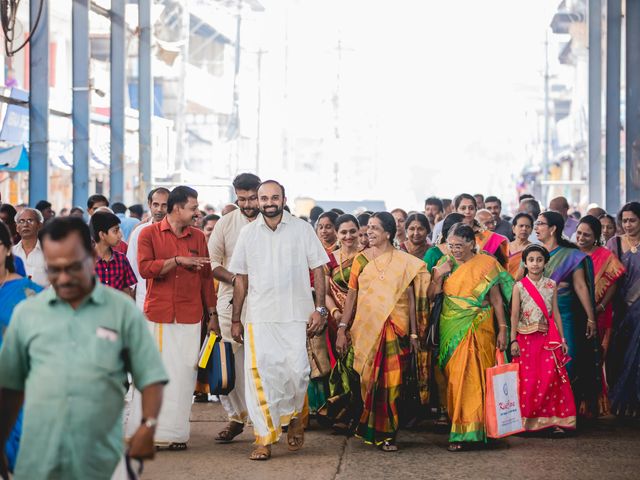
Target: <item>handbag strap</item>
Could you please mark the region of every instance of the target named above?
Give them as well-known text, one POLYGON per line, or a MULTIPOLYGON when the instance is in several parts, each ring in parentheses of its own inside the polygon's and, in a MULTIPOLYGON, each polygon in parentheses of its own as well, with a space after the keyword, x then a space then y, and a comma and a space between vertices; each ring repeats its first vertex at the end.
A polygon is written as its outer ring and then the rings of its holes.
POLYGON ((549 325, 549 329, 554 331, 557 334, 555 322, 552 315, 550 314, 542 297, 539 291, 536 287, 526 275, 520 281, 520 282, 531 297, 542 312, 549 325))

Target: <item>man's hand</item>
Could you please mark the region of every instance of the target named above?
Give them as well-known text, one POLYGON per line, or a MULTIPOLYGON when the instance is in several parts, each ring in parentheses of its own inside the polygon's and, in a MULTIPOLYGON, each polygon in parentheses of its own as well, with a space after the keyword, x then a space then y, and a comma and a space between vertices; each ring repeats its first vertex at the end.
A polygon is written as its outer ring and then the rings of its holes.
POLYGON ((307 327, 307 335, 310 337, 319 334, 323 329, 326 324, 326 318, 322 316, 319 312, 315 311, 310 315, 307 327))
POLYGON ((154 437, 154 428, 150 428, 143 424, 139 427, 130 440, 128 453, 130 457, 143 460, 144 459, 153 459, 155 454, 154 437))
POLYGON ((180 256, 176 257, 176 261, 179 266, 191 270, 200 270, 207 264, 211 263, 210 257, 188 257, 180 256))
POLYGON ((209 332, 213 331, 218 337, 221 337, 221 332, 219 324, 219 320, 218 316, 216 312, 209 312, 209 319, 207 327, 207 331, 209 332))
POLYGON ((232 322, 231 330, 231 334, 234 341, 240 344, 244 344, 243 333, 243 326, 241 322, 232 322))

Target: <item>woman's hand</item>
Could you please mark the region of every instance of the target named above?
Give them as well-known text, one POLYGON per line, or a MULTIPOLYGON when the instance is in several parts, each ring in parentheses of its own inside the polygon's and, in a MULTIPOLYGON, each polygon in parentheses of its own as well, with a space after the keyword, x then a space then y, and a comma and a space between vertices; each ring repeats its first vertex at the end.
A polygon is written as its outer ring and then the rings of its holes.
POLYGON ((497 348, 502 352, 504 352, 507 346, 507 332, 506 328, 501 328, 497 337, 497 348))
POLYGON ((419 351, 419 342, 417 338, 412 338, 411 336, 410 341, 410 350, 412 354, 417 354, 419 351))
POLYGON ((586 332, 586 337, 589 339, 594 338, 596 334, 596 323, 594 320, 590 319, 587 321, 586 332))
POLYGON ((519 343, 516 341, 515 341, 511 344, 511 348, 510 351, 512 356, 515 357, 519 357, 521 353, 520 350, 519 343))
POLYGON ((334 319, 336 323, 340 323, 342 321, 343 315, 338 309, 333 316, 333 320, 334 319))
POLYGON ((453 262, 448 258, 444 263, 434 269, 437 271, 436 277, 437 275, 437 278, 441 278, 445 275, 451 273, 453 265, 453 262))
POLYGON ((336 350, 339 356, 341 357, 345 355, 347 351, 348 347, 348 339, 346 333, 345 328, 339 328, 337 332, 336 345, 336 350))
POLYGON ((564 355, 566 356, 568 353, 568 346, 565 340, 563 340, 561 345, 561 349, 564 355))

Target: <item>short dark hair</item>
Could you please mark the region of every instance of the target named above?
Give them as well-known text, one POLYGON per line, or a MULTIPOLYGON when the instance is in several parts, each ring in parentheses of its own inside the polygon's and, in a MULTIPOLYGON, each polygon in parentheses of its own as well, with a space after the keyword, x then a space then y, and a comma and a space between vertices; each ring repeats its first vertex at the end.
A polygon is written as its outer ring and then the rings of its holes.
POLYGON ((220 220, 221 217, 219 215, 215 214, 209 214, 203 217, 202 224, 203 226, 207 224, 208 222, 212 221, 216 221, 220 220))
POLYGON ((46 209, 52 207, 52 204, 49 202, 45 200, 40 200, 35 206, 36 209, 42 212, 46 209))
POLYGON ((371 218, 377 218, 381 223, 382 227, 384 231, 390 234, 389 242, 393 244, 397 230, 396 223, 395 219, 391 213, 382 211, 383 212, 377 212, 372 215, 371 218))
POLYGON ((17 214, 17 211, 11 204, 5 203, 1 205, 0 206, 0 213, 6 213, 7 215, 7 223, 10 224, 15 225, 15 218, 17 214))
POLYGON ((357 216, 357 220, 360 227, 367 226, 368 222, 371 217, 371 214, 365 212, 357 216))
POLYGON ((142 216, 144 212, 144 207, 140 204, 134 204, 129 207, 130 214, 133 214, 139 216, 137 217, 142 217, 142 216))
POLYGON ((72 233, 76 232, 79 236, 85 251, 89 254, 93 254, 93 249, 90 231, 89 227, 81 217, 69 216, 63 217, 55 217, 44 224, 43 228, 39 231, 38 236, 40 243, 44 246, 48 238, 54 241, 59 241, 65 239, 72 233))
POLYGON ((443 210, 444 212, 444 209, 449 207, 452 203, 452 200, 448 198, 444 198, 442 199, 443 207, 444 207, 443 210))
MULTIPOLYGON (((445 243, 449 232, 452 226, 461 222, 464 220, 464 216, 461 214, 456 212, 452 212, 446 216, 443 222, 442 226, 441 239, 440 243, 445 243)), ((434 241, 438 241, 435 238, 434 241)))
POLYGON ((75 206, 77 207, 72 207, 69 212, 69 215, 73 215, 73 214, 78 212, 82 215, 84 215, 84 211, 81 207, 75 206))
POLYGON ((190 187, 186 186, 177 186, 171 191, 169 195, 167 209, 168 213, 172 212, 175 205, 180 205, 182 208, 189 201, 189 197, 190 198, 198 199, 198 194, 196 190, 190 187))
POLYGON ((425 200, 425 207, 430 206, 428 205, 437 206, 440 212, 444 212, 444 205, 442 200, 436 197, 430 197, 425 200))
POLYGON ((285 189, 285 187, 277 181, 275 180, 267 180, 265 181, 260 183, 257 190, 258 190, 264 185, 269 184, 273 184, 277 185, 281 188, 283 200, 286 196, 285 189))
MULTIPOLYGON (((109 206, 109 201, 104 195, 98 194, 94 194, 89 197, 87 201, 87 207, 88 209, 92 209, 95 204, 98 203, 106 203, 106 206, 109 206)), ((63 238, 65 237, 60 237, 63 238)))
POLYGON ((99 233, 107 233, 113 227, 120 224, 121 220, 113 213, 106 211, 96 211, 90 220, 90 231, 94 240, 96 243, 100 241, 100 237, 99 233))
POLYGON ((310 211, 309 218, 311 221, 315 223, 315 222, 324 211, 325 210, 321 207, 316 205, 317 206, 312 207, 310 211))
POLYGON ((428 235, 431 234, 431 227, 429 222, 427 218, 424 214, 420 213, 411 213, 405 221, 405 229, 409 229, 408 228, 412 222, 416 221, 422 225, 426 230, 428 235))
POLYGON ((261 184, 260 178, 256 175, 252 173, 241 173, 235 177, 232 183, 235 190, 256 191, 261 184))
POLYGON ((127 209, 126 205, 124 203, 120 202, 114 202, 111 206, 111 210, 116 214, 120 213, 122 214, 126 213, 127 209))
POLYGON ((498 204, 501 208, 502 204, 502 203, 500 199, 496 196, 489 196, 484 199, 485 205, 488 203, 498 203, 498 204))
POLYGON ((535 201, 535 197, 531 194, 521 194, 519 197, 519 202, 521 202, 526 199, 534 199, 535 201))
POLYGON ((331 211, 337 213, 339 215, 343 215, 345 213, 342 209, 338 208, 332 208, 331 211))
POLYGON ((149 193, 147 199, 149 204, 150 202, 151 204, 152 199, 155 194, 156 193, 160 192, 161 193, 165 193, 166 195, 170 195, 170 191, 167 188, 163 187, 158 187, 154 189, 152 189, 149 193))
POLYGON ((533 217, 535 219, 540 215, 541 211, 540 206, 538 202, 535 198, 526 198, 521 201, 521 206, 525 207, 527 213, 533 217))

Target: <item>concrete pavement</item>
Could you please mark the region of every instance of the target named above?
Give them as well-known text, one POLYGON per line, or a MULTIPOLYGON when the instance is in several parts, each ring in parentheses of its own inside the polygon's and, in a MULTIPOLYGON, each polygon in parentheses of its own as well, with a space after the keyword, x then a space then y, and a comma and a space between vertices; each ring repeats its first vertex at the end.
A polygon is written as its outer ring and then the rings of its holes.
POLYGON ((446 450, 448 435, 434 431, 430 424, 425 423, 416 431, 401 431, 398 440, 400 451, 396 453, 384 453, 363 443, 359 439, 333 435, 327 430, 322 430, 313 424, 307 432, 303 449, 295 454, 287 451, 285 437, 273 449, 272 459, 266 462, 257 462, 246 459, 253 447, 253 435, 251 429, 246 429, 232 444, 218 445, 212 439, 225 423, 223 408, 217 404, 195 404, 192 412, 191 437, 188 450, 180 452, 160 451, 153 462, 146 462, 143 479, 227 479, 246 480, 278 479, 331 480, 396 478, 401 479, 454 479, 463 478, 486 479, 563 479, 568 478, 593 479, 640 479, 640 423, 607 418, 586 426, 574 436, 560 439, 552 439, 542 436, 512 437, 500 442, 493 448, 470 452, 450 453, 446 450))

